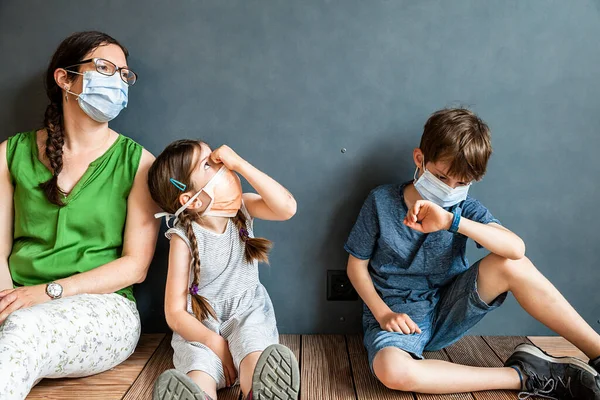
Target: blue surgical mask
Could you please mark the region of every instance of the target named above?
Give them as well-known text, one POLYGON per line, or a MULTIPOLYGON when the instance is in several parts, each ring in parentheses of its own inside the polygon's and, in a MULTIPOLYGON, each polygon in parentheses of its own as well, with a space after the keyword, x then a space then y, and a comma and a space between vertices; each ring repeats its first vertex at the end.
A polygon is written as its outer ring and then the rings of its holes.
POLYGON ((81 108, 89 117, 98 122, 104 123, 114 119, 128 103, 128 86, 121 78, 119 74, 115 74, 111 76, 102 75, 96 71, 87 71, 83 74, 77 73, 83 76, 83 80, 82 91, 79 95, 67 90, 67 92, 77 97, 78 103, 81 108))
POLYGON ((442 207, 446 208, 451 207, 465 200, 467 196, 471 183, 453 188, 449 186, 440 180, 423 166, 424 173, 417 179, 418 167, 415 171, 414 178, 414 184, 415 188, 423 199, 428 200, 442 207))

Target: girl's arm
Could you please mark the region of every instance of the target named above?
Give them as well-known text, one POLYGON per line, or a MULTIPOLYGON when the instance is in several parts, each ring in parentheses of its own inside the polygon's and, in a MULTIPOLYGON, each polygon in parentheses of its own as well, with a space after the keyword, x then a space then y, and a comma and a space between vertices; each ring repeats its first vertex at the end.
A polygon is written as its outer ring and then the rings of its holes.
POLYGON ((289 191, 276 181, 253 166, 248 162, 235 153, 232 149, 227 146, 222 146, 211 153, 211 157, 214 162, 225 164, 226 167, 242 175, 259 194, 245 193, 243 196, 244 203, 250 215, 256 218, 267 220, 274 220, 281 221, 290 219, 295 215, 297 208, 297 204, 294 198, 289 191))
POLYGON ((186 341, 202 343, 218 355, 224 367, 227 386, 233 385, 237 375, 226 340, 218 334, 208 328, 194 316, 187 312, 187 300, 191 258, 188 246, 179 236, 173 235, 170 242, 169 264, 167 276, 165 299, 165 315, 167 323, 172 330, 182 336, 186 341))
MULTIPOLYGON (((133 284, 143 282, 153 256, 160 222, 152 216, 158 209, 151 199, 147 184, 147 176, 148 170, 154 159, 150 153, 144 150, 128 200, 127 207, 127 213, 122 256, 118 259, 89 271, 56 281, 63 287, 63 297, 71 296, 84 293, 93 294, 101 294, 112 293, 133 284)), ((9 291, 0 292, 0 325, 8 315, 16 310, 49 301, 50 297, 46 293, 46 284, 22 287, 9 291)))
POLYGON ((10 178, 10 174, 8 169, 6 152, 7 148, 7 142, 5 141, 0 146, 0 291, 8 290, 13 288, 12 280, 8 266, 8 259, 12 249, 13 237, 13 187, 10 178))

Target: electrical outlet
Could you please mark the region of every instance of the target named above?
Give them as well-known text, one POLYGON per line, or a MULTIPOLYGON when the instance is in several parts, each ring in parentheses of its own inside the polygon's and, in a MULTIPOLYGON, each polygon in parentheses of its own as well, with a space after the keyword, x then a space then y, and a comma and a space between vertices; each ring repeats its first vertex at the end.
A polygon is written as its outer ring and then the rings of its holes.
POLYGON ((345 270, 327 270, 327 301, 351 301, 358 300, 358 294, 354 289, 347 275, 345 270))

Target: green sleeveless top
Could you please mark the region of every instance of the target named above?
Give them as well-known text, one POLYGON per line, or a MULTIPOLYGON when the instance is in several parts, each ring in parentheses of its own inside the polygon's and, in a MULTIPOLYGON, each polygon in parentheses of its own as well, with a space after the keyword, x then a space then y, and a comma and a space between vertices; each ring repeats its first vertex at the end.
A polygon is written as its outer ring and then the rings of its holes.
MULTIPOLYGON (((49 202, 38 185, 52 177, 51 172, 39 159, 36 141, 36 131, 17 134, 7 140, 7 160, 14 191, 14 231, 12 251, 8 263, 14 286, 23 286, 43 284, 87 271, 115 260, 121 257, 127 210, 127 201, 141 159, 142 147, 132 140, 121 135, 105 153, 90 164, 88 168, 69 194, 63 199, 64 207, 59 207, 49 202)), ((134 301, 132 286, 116 292, 134 301)))

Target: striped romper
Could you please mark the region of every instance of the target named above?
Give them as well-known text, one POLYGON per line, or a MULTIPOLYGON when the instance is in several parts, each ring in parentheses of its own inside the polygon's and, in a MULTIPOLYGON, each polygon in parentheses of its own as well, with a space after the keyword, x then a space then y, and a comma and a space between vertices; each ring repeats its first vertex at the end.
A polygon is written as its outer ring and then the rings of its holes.
MULTIPOLYGON (((244 256, 244 244, 233 220, 229 219, 224 233, 220 234, 208 230, 193 222, 193 228, 198 246, 198 251, 201 264, 199 288, 198 293, 207 299, 219 319, 209 318, 203 321, 203 325, 227 339, 235 367, 239 371, 241 361, 250 353, 263 350, 270 345, 278 343, 278 334, 273 306, 266 289, 259 281, 258 262, 247 263, 244 256)), ((174 352, 174 367, 184 373, 197 370, 208 374, 215 379, 218 389, 224 388, 226 384, 224 372, 220 359, 211 349, 199 342, 188 342, 174 331, 172 341, 174 352)), ((175 234, 182 238, 190 247, 184 228, 178 224, 166 232, 166 236, 169 240, 175 234)), ((247 230, 250 237, 254 237, 252 219, 243 204, 241 210, 247 218, 247 230)), ((192 314, 191 295, 188 294, 187 311, 192 314)), ((192 282, 193 272, 190 267, 190 286, 192 282)))

